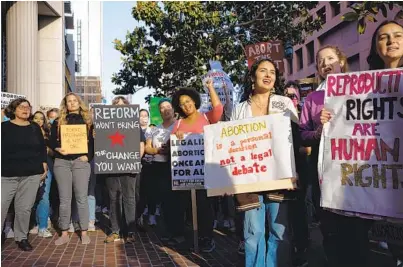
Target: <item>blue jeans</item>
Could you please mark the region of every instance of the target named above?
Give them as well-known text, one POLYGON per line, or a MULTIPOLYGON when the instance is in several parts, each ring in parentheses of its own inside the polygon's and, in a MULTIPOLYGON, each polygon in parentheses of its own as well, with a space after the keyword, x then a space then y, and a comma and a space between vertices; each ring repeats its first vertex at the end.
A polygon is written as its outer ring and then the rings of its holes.
POLYGON ((53 178, 52 173, 49 169, 47 176, 45 180, 45 190, 41 199, 38 204, 36 211, 36 221, 38 225, 39 230, 44 230, 48 228, 48 221, 50 205, 49 198, 52 180, 53 178))
POLYGON ((280 203, 269 201, 263 201, 263 196, 259 195, 259 200, 262 207, 251 210, 245 212, 244 227, 245 251, 245 266, 248 267, 287 267, 291 266, 290 257, 291 259, 291 248, 289 240, 288 217, 288 206, 287 202, 280 203), (269 237, 266 244, 266 238, 265 221, 267 217, 269 228, 269 237))

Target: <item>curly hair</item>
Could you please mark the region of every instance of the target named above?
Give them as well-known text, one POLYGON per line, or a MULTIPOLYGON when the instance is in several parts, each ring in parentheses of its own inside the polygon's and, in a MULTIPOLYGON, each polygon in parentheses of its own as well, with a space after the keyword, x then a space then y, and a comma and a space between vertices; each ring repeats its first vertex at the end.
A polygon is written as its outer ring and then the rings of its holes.
POLYGON ((274 94, 282 95, 282 91, 280 87, 280 73, 275 63, 270 59, 266 58, 258 60, 254 63, 250 69, 246 74, 244 78, 243 91, 243 93, 240 102, 242 102, 246 101, 250 102, 250 97, 252 96, 253 92, 252 85, 253 87, 253 81, 252 79, 256 78, 256 72, 260 64, 264 62, 269 62, 274 66, 275 70, 275 76, 276 78, 274 86, 274 94))
POLYGON ((395 24, 403 28, 403 26, 398 23, 398 22, 391 20, 387 20, 383 22, 376 28, 376 29, 372 37, 371 44, 370 52, 367 58, 367 62, 369 65, 369 69, 372 70, 383 69, 385 66, 384 62, 379 55, 377 49, 376 45, 378 32, 380 28, 388 24, 395 24))
POLYGON ((180 116, 184 118, 188 117, 186 115, 180 106, 180 102, 179 101, 181 96, 186 95, 190 97, 195 103, 196 110, 200 109, 201 104, 201 100, 200 95, 197 91, 191 88, 181 88, 175 92, 172 98, 172 105, 174 109, 174 111, 180 115, 180 116))
POLYGON ((58 120, 59 131, 61 125, 65 125, 67 124, 67 120, 66 118, 69 113, 67 109, 67 97, 72 95, 75 96, 79 104, 79 113, 82 117, 87 126, 88 130, 89 130, 92 124, 92 118, 91 113, 90 113, 88 108, 82 100, 77 94, 71 92, 67 94, 66 94, 64 98, 62 99, 59 110, 59 122, 58 120))
POLYGON ((5 109, 4 112, 5 116, 9 118, 11 120, 15 119, 15 112, 18 106, 21 104, 26 102, 31 107, 32 107, 30 103, 27 99, 23 98, 18 98, 16 99, 15 99, 11 102, 9 104, 5 109))
MULTIPOLYGON (((348 72, 349 67, 348 66, 347 55, 346 57, 345 53, 340 50, 337 46, 329 45, 325 45, 318 50, 316 54, 316 68, 318 71, 318 56, 321 51, 325 49, 331 49, 334 51, 338 58, 340 63, 344 62, 343 63, 343 65, 341 68, 342 73, 344 73, 348 72)), ((324 79, 319 75, 320 80, 322 81, 324 79)))
POLYGON ((33 122, 33 120, 36 114, 41 114, 43 116, 44 122, 42 127, 40 127, 42 131, 44 134, 45 139, 49 139, 50 129, 49 130, 49 125, 47 121, 47 119, 45 115, 42 111, 37 111, 31 116, 30 121, 33 122))

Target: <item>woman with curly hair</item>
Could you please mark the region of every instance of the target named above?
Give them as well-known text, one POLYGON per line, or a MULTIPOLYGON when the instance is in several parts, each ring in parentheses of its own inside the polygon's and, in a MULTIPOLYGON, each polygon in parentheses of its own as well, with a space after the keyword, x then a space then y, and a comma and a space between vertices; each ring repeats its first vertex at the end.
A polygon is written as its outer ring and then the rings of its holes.
MULTIPOLYGON (((212 106, 212 110, 204 114, 198 111, 201 105, 201 100, 200 95, 197 91, 190 88, 184 88, 180 89, 174 94, 172 102, 174 109, 181 117, 174 125, 172 133, 176 135, 179 139, 183 139, 185 133, 195 133, 199 134, 204 132, 203 126, 216 123, 221 119, 223 112, 223 106, 213 85, 213 81, 209 79, 206 84, 211 100, 212 106)), ((204 252, 212 252, 215 248, 215 243, 212 237, 214 220, 213 215, 213 209, 211 199, 207 198, 207 190, 197 190, 197 209, 200 231, 201 250, 204 252)))
MULTIPOLYGON (((52 179, 52 172, 49 170, 46 178, 44 182, 45 183, 43 193, 36 209, 36 220, 37 226, 29 232, 32 233, 38 233, 38 236, 46 238, 53 237, 52 233, 48 229, 48 220, 50 207, 49 196, 51 187, 52 179)), ((49 141, 50 131, 45 114, 40 111, 36 111, 32 117, 31 120, 39 125, 47 147, 47 162, 48 166, 52 165, 51 159, 52 151, 49 147, 49 141)))
POLYGON ((88 184, 91 172, 91 168, 89 162, 93 159, 94 151, 93 126, 90 112, 83 102, 80 97, 73 93, 68 93, 63 99, 60 106, 59 118, 52 124, 51 131, 50 145, 55 152, 55 156, 54 171, 60 197, 59 220, 59 226, 63 234, 55 241, 55 245, 62 245, 70 241, 68 232, 71 216, 71 211, 72 189, 73 189, 78 212, 81 231, 81 238, 82 244, 90 244, 90 239, 87 233, 89 220, 88 193, 88 184), (65 150, 61 148, 61 125, 79 125, 85 124, 87 129, 88 154, 68 154, 65 150))
POLYGON ((27 235, 29 230, 29 226, 31 211, 35 201, 40 182, 45 178, 47 173, 46 152, 45 142, 40 128, 36 123, 32 123, 28 120, 31 114, 31 106, 27 99, 20 98, 12 101, 5 110, 5 114, 11 120, 2 123, 1 132, 2 147, 1 152, 1 216, 1 230, 3 226, 10 205, 14 199, 15 218, 14 222, 15 240, 21 250, 30 252, 33 248, 28 241, 27 235))

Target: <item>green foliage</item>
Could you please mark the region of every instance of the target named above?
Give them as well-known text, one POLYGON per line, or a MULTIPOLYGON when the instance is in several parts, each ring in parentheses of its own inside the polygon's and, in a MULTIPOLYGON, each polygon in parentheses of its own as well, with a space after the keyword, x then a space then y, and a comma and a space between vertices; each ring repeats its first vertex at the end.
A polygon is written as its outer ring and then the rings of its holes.
POLYGON ((380 11, 383 17, 387 18, 387 13, 388 13, 387 9, 391 10, 395 7, 399 7, 400 9, 394 20, 403 19, 403 2, 391 1, 365 1, 360 3, 356 3, 351 6, 352 11, 345 14, 340 18, 344 21, 357 21, 357 30, 360 34, 364 34, 366 28, 367 22, 377 22, 375 17, 380 11))
POLYGON ((117 87, 113 93, 122 94, 134 93, 138 88, 146 86, 156 89, 156 95, 169 95, 177 88, 181 86, 189 86, 201 91, 202 86, 200 77, 208 71, 208 63, 210 59, 220 60, 224 69, 230 76, 234 84, 240 83, 247 69, 244 47, 248 44, 277 39, 290 42, 293 44, 302 43, 306 34, 310 34, 321 27, 320 19, 313 20, 308 14, 308 10, 316 6, 318 2, 279 2, 271 1, 259 2, 219 1, 193 2, 189 1, 179 2, 168 1, 164 2, 138 2, 132 9, 132 17, 146 26, 137 27, 127 34, 125 41, 115 40, 115 48, 122 53, 122 69, 113 75, 112 81, 117 87))

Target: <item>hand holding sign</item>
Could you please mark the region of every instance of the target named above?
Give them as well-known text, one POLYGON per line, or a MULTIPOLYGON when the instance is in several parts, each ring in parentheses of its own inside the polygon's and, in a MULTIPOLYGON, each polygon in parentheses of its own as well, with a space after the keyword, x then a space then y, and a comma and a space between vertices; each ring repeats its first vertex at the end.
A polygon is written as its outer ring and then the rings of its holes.
POLYGON ((321 123, 324 124, 328 122, 331 118, 331 113, 325 109, 322 109, 321 113, 320 118, 321 123))
POLYGON ((206 87, 210 90, 214 90, 213 81, 213 79, 209 78, 207 78, 206 81, 206 87))

